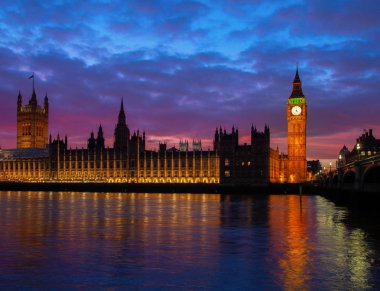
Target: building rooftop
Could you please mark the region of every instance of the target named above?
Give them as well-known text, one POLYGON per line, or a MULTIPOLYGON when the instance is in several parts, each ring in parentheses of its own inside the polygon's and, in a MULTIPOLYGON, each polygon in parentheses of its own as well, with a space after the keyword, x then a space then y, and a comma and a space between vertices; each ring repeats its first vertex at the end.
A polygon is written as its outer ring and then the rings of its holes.
POLYGON ((6 150, 0 149, 0 160, 4 160, 6 159, 8 160, 14 158, 30 158, 43 157, 47 157, 49 156, 49 152, 48 148, 33 148, 31 149, 8 149, 6 150))

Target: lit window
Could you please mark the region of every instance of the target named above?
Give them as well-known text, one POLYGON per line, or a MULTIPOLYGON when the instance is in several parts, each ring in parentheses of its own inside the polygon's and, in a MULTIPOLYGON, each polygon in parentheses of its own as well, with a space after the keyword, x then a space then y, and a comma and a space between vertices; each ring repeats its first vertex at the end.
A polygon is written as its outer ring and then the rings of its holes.
POLYGON ((225 177, 230 177, 230 171, 228 170, 226 170, 224 174, 225 174, 225 177))
POLYGON ((229 159, 227 157, 225 160, 225 166, 229 166, 229 159))
POLYGON ((248 160, 248 166, 252 165, 251 164, 250 160, 249 162, 248 160))

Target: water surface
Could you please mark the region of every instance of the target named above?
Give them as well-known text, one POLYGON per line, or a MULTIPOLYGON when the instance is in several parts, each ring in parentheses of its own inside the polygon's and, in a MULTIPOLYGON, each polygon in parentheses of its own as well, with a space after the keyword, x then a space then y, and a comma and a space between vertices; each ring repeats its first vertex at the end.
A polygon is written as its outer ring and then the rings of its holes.
POLYGON ((76 288, 96 289, 109 288, 170 289, 175 290, 184 289, 284 289, 291 290, 314 289, 373 289, 380 284, 380 270, 379 259, 380 244, 377 236, 380 232, 377 222, 352 220, 352 215, 344 208, 337 207, 322 197, 289 195, 245 196, 211 194, 150 194, 39 192, 10 192, 0 192, 0 288, 13 289, 27 288, 60 289, 76 288))

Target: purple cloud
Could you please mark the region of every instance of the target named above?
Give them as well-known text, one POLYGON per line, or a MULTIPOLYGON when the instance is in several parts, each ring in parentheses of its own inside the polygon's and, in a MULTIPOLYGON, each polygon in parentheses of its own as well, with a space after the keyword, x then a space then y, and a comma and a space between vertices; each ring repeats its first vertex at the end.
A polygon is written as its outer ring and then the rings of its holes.
POLYGON ((281 151, 287 152, 285 104, 291 89, 296 63, 299 63, 301 77, 308 104, 308 157, 313 158, 334 158, 343 144, 351 145, 364 128, 373 128, 375 136, 380 136, 379 97, 379 20, 377 16, 380 5, 372 1, 350 1, 344 4, 337 2, 313 1, 303 4, 293 1, 277 3, 257 1, 156 1, 152 2, 128 1, 107 3, 83 3, 71 2, 47 4, 43 2, 5 5, 0 13, 0 74, 2 81, 0 93, 2 124, 0 131, 0 143, 3 148, 15 148, 16 114, 16 97, 20 88, 25 103, 31 96, 31 83, 27 78, 33 70, 36 75, 36 88, 40 104, 46 91, 51 102, 50 129, 53 135, 68 134, 71 146, 84 146, 91 131, 96 131, 99 124, 103 125, 107 144, 111 146, 120 102, 123 96, 128 124, 132 131, 138 129, 146 131, 150 149, 161 139, 174 143, 181 139, 203 138, 205 146, 210 146, 215 127, 239 127, 242 142, 248 142, 251 123, 260 128, 267 124, 271 127, 272 147, 279 145, 281 151))

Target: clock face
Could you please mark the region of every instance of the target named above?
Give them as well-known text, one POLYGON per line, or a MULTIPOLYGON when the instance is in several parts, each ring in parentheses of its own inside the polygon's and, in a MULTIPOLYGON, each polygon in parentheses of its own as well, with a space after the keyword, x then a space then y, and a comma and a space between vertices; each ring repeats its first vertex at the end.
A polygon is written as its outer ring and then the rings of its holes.
POLYGON ((297 115, 301 114, 302 110, 301 107, 297 106, 293 106, 295 107, 292 107, 291 112, 293 115, 297 115))

